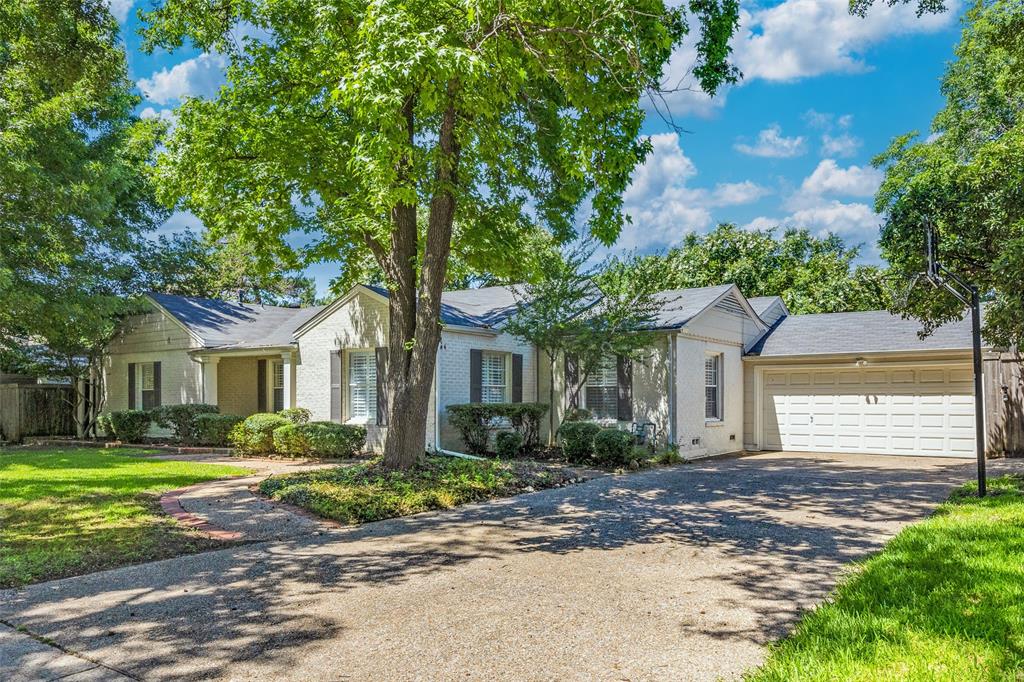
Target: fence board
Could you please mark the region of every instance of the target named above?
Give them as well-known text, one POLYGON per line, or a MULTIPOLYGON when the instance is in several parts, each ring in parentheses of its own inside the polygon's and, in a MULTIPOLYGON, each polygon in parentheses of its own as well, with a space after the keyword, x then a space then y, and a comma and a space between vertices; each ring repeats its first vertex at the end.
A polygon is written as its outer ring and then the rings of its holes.
POLYGON ((0 384, 0 440, 17 442, 28 436, 60 436, 75 435, 72 402, 72 387, 63 385, 29 384, 0 384))
POLYGON ((988 449, 992 454, 1011 456, 1024 456, 1024 362, 1019 352, 1003 352, 996 358, 987 359, 985 363, 985 400, 988 449))

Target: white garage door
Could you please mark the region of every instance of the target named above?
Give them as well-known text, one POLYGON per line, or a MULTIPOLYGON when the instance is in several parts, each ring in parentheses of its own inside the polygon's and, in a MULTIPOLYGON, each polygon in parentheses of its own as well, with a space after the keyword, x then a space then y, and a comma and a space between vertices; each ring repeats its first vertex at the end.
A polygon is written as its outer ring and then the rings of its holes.
POLYGON ((962 366, 916 368, 765 371, 763 379, 762 420, 764 448, 816 452, 840 452, 963 457, 974 455, 974 400, 971 368, 962 366))

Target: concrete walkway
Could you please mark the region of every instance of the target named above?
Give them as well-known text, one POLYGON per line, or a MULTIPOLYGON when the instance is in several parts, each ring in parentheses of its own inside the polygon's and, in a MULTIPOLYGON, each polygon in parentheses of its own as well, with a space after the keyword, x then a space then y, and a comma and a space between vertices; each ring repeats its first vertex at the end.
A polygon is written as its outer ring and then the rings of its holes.
MULTIPOLYGON (((735 677, 761 660, 764 644, 784 634, 801 612, 827 595, 846 563, 878 548, 902 526, 925 516, 948 491, 974 473, 970 464, 960 461, 860 456, 792 455, 786 453, 700 463, 591 481, 586 484, 349 529, 331 529, 37 585, 0 593, 0 619, 106 666, 95 677, 120 671, 140 679, 452 680, 710 680, 735 677)), ((1020 470, 1022 461, 992 466, 1020 470)))

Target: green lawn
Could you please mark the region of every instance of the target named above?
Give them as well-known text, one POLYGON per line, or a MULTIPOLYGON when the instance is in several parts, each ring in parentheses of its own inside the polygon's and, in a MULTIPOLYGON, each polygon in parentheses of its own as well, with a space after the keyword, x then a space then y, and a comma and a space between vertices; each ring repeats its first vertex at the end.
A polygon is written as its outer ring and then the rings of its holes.
POLYGON ((156 460, 129 456, 141 451, 71 448, 19 451, 14 454, 0 453, 0 587, 9 587, 197 551, 222 544, 178 525, 161 511, 157 500, 162 492, 213 479, 246 473, 246 469, 217 465, 156 460))
POLYGON ((523 461, 472 460, 441 456, 428 458, 424 464, 408 472, 389 472, 379 469, 377 462, 366 463, 308 472, 274 476, 264 480, 260 486, 260 491, 274 499, 302 507, 326 518, 353 524, 412 514, 429 510, 449 508, 469 502, 562 485, 574 480, 578 475, 574 470, 523 461))
POLYGON ((930 519, 905 529, 840 585, 828 602, 805 616, 791 636, 772 647, 765 666, 747 676, 748 681, 797 680, 1024 680, 1024 476, 1004 476, 989 482, 989 497, 977 499, 974 484, 957 491, 930 519))

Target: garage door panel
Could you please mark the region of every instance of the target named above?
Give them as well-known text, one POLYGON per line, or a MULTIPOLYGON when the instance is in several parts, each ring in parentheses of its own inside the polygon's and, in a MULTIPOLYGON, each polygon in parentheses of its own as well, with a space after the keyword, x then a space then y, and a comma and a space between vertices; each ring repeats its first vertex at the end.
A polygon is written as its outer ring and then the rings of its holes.
POLYGON ((764 447, 811 451, 948 456, 972 456, 974 451, 973 385, 970 381, 970 368, 932 367, 821 371, 770 371, 765 373, 762 422, 764 447))

